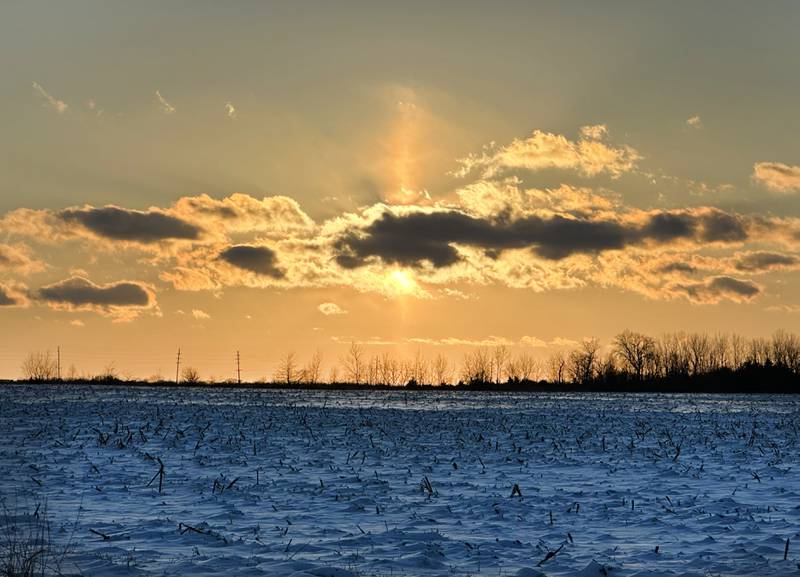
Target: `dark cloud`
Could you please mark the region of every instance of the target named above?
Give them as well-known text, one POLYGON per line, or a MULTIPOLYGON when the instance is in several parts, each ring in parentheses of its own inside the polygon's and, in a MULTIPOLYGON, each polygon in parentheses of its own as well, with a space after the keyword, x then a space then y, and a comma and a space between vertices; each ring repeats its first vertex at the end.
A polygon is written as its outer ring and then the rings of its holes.
POLYGON ((369 257, 376 257, 385 262, 412 266, 427 262, 438 268, 449 266, 459 261, 459 255, 453 244, 479 247, 494 255, 505 249, 529 248, 541 257, 556 260, 578 253, 596 253, 642 243, 666 243, 682 239, 728 242, 740 240, 748 235, 740 218, 720 212, 696 214, 688 212, 652 214, 643 224, 631 223, 610 219, 567 218, 559 215, 549 217, 531 216, 515 220, 478 218, 457 211, 415 212, 401 215, 386 212, 366 227, 346 234, 334 243, 338 263, 345 268, 361 267, 369 257))
POLYGON ((700 220, 702 228, 700 237, 702 241, 711 242, 740 242, 746 240, 748 237, 747 227, 744 219, 737 215, 732 215, 718 210, 714 210, 700 216, 700 220))
POLYGON ((98 307, 102 308, 115 307, 150 307, 153 303, 153 294, 145 286, 138 283, 126 281, 104 285, 97 285, 82 277, 74 277, 43 287, 38 292, 38 297, 42 300, 52 304, 78 308, 85 307, 98 307))
POLYGON ((659 268, 659 272, 667 273, 676 272, 689 274, 693 274, 697 271, 696 267, 690 264, 681 262, 674 262, 665 265, 659 268))
POLYGON ((167 240, 193 240, 199 238, 202 231, 199 227, 179 218, 157 211, 152 210, 147 212, 132 210, 111 206, 100 208, 94 208, 68 209, 60 211, 57 215, 66 223, 77 223, 99 236, 115 240, 131 241, 142 243, 152 243, 167 240))
POLYGON ((263 246, 241 245, 235 245, 226 249, 219 254, 220 259, 238 268, 266 276, 277 278, 282 278, 285 272, 277 266, 277 260, 276 253, 270 248, 263 246))
POLYGON ((739 256, 735 262, 734 266, 738 270, 746 272, 760 272, 780 268, 796 266, 800 264, 800 260, 797 256, 771 252, 751 252, 739 256))
POLYGON ((642 230, 644 235, 657 241, 666 242, 682 238, 690 237, 695 234, 697 224, 695 219, 692 215, 685 213, 658 213, 651 216, 649 220, 642 230))
POLYGON ((676 287, 692 300, 703 303, 713 303, 725 298, 739 302, 752 300, 762 292, 761 288, 753 282, 746 280, 742 280, 727 276, 718 276, 707 279, 703 282, 676 287))

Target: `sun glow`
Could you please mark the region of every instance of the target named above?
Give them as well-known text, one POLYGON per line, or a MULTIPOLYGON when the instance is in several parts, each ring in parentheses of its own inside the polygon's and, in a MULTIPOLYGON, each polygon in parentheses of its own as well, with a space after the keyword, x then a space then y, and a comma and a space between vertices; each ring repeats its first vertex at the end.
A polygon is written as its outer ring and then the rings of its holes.
POLYGON ((396 295, 412 295, 418 293, 421 289, 413 277, 412 274, 404 270, 395 270, 387 275, 387 284, 396 295))

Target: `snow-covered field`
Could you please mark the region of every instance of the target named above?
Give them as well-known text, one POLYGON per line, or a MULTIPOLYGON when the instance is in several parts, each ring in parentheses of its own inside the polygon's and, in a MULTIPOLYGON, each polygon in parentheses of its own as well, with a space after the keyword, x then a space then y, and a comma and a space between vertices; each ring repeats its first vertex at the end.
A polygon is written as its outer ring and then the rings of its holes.
POLYGON ((791 397, 492 394, 487 393, 262 391, 84 387, 0 386, 0 494, 8 511, 5 523, 45 502, 54 540, 70 549, 62 570, 87 575, 417 575, 558 576, 755 575, 763 577, 800 574, 800 491, 798 434, 800 403, 791 397))

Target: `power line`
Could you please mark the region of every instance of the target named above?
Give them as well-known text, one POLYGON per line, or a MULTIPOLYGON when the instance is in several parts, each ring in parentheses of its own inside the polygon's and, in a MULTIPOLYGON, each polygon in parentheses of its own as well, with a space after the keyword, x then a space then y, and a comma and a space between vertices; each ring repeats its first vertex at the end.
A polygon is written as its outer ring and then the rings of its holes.
POLYGON ((175 381, 177 385, 179 381, 179 375, 181 356, 181 350, 182 349, 178 348, 176 363, 176 374, 175 381))

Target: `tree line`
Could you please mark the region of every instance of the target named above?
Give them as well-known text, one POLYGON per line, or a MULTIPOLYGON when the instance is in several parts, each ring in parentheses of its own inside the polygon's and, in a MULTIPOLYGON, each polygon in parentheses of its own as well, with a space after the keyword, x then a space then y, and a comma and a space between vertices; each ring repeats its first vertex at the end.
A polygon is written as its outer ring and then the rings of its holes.
MULTIPOLYGON (((419 348, 411 358, 398 358, 387 352, 370 355, 362 344, 352 343, 345 354, 330 366, 327 374, 323 374, 323 355, 319 349, 303 364, 292 350, 281 356, 271 380, 266 378, 259 382, 292 386, 308 386, 344 384, 362 386, 453 386, 487 388, 538 384, 560 386, 602 387, 633 386, 649 383, 679 383, 770 378, 782 382, 800 381, 800 336, 779 329, 770 337, 747 338, 740 335, 677 332, 654 337, 625 329, 604 348, 596 338, 586 339, 571 350, 559 350, 545 357, 534 356, 529 348, 517 352, 505 345, 475 348, 464 354, 459 364, 440 353, 429 359, 419 348)), ((21 368, 25 381, 57 381, 59 367, 54 356, 48 352, 36 352, 27 356, 21 368)), ((73 368, 65 380, 120 381, 112 363, 102 374, 90 378, 75 376, 73 368)), ((177 380, 185 384, 203 383, 199 370, 186 366, 177 380)))

